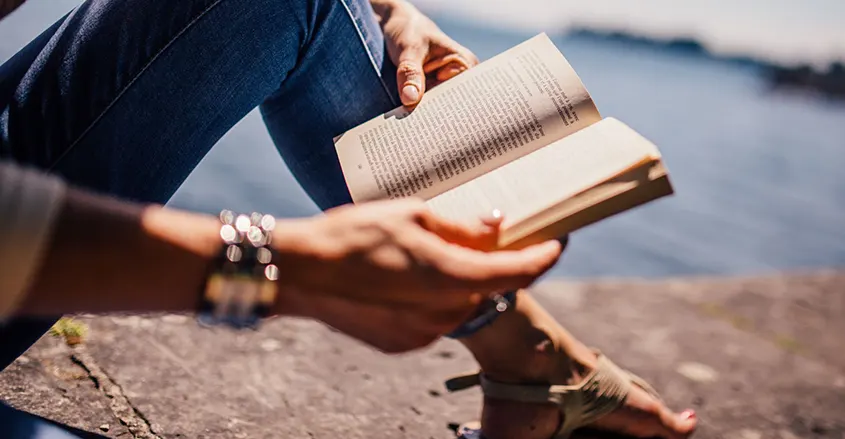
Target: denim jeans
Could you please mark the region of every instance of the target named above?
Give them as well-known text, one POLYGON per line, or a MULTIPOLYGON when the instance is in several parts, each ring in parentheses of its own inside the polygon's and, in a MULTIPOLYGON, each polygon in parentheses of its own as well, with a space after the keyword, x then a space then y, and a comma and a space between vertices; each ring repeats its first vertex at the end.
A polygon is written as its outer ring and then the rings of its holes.
MULTIPOLYGON (((332 137, 399 105, 394 67, 387 58, 383 38, 368 0, 87 0, 34 40, 0 68, 0 157, 54 172, 73 185, 137 201, 165 203, 218 139, 251 110, 258 105, 272 138, 291 171, 314 201, 324 209, 351 201, 333 148, 332 137)), ((46 331, 56 319, 16 319, 0 328, 0 368, 4 368, 46 331)), ((15 418, 21 427, 13 438, 62 438, 44 421, 0 405, 0 421, 5 425, 15 418)))

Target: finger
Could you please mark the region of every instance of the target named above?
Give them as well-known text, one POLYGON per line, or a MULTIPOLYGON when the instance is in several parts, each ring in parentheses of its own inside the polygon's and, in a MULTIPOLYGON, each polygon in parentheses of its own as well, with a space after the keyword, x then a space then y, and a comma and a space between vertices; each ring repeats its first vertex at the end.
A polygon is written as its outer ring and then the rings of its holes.
POLYGON ((436 78, 439 83, 444 82, 448 80, 453 78, 466 70, 467 69, 461 66, 450 65, 437 71, 436 78))
POLYGON ((465 266, 467 270, 464 278, 467 288, 474 291, 508 291, 527 287, 553 267, 560 257, 562 249, 559 242, 555 239, 517 251, 505 251, 482 254, 477 252, 468 255, 468 260, 465 266))
POLYGON ((492 209, 489 215, 483 216, 481 218, 482 223, 483 223, 490 227, 494 227, 498 228, 502 226, 501 225, 504 219, 502 212, 498 209, 492 209))
POLYGON ((397 83, 399 87, 400 98, 404 106, 412 106, 417 104, 420 100, 425 90, 425 77, 423 69, 423 65, 428 52, 427 45, 422 42, 405 45, 401 50, 397 67, 397 83))
POLYGON ((429 59, 424 66, 424 73, 429 74, 447 66, 458 68, 462 68, 464 70, 469 69, 471 65, 470 61, 466 59, 459 53, 450 53, 440 57, 429 59))
POLYGON ((496 210, 489 215, 481 218, 476 224, 470 225, 447 220, 426 209, 420 213, 419 221, 423 228, 439 237, 446 242, 479 250, 493 250, 498 244, 502 219, 500 211, 496 210))
POLYGON ((480 63, 476 55, 470 50, 444 34, 440 34, 439 36, 434 36, 431 38, 430 51, 430 58, 440 58, 452 54, 456 54, 465 61, 468 68, 474 67, 480 63))
POLYGON ((526 287, 552 267, 561 255, 561 246, 558 241, 552 240, 520 250, 508 251, 482 252, 447 244, 442 244, 431 243, 431 249, 434 253, 432 263, 447 276, 445 281, 460 290, 498 292, 526 287))

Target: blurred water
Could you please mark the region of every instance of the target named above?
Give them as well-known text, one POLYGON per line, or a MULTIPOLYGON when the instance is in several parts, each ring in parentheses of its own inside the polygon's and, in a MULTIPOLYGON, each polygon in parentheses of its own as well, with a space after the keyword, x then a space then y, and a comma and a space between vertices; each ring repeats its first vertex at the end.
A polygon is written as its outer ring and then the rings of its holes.
MULTIPOLYGON (((584 276, 656 276, 686 274, 715 274, 759 272, 787 268, 845 265, 845 181, 841 178, 845 164, 845 104, 808 96, 771 92, 755 67, 738 65, 698 55, 584 37, 559 37, 554 40, 579 73, 604 116, 611 115, 625 121, 660 146, 674 181, 676 195, 587 228, 572 237, 571 247, 556 273, 584 276)), ((528 35, 494 34, 447 23, 443 26, 485 58, 528 35)))
MULTIPOLYGON (((553 37, 583 79, 603 114, 625 121, 661 147, 678 194, 595 225, 573 235, 568 253, 551 275, 584 276, 648 276, 755 273, 789 268, 845 266, 845 104, 810 96, 770 91, 755 68, 661 49, 580 37, 553 37)), ((241 210, 256 209, 281 215, 300 216, 317 212, 315 207, 296 184, 275 151, 258 115, 254 112, 231 130, 213 149, 170 202, 174 206, 210 212, 226 207, 241 210)), ((445 30, 485 59, 531 36, 531 34, 493 30, 437 19, 445 30)), ((35 32, 6 23, 0 26, 0 59, 5 59, 35 32)), ((56 13, 44 13, 31 9, 19 14, 26 26, 46 26, 56 13)))

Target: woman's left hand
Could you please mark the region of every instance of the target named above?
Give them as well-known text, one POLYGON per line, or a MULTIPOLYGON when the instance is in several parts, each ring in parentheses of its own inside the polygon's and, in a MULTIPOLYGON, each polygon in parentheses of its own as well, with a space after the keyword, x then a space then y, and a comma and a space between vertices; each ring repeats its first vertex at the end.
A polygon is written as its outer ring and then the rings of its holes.
POLYGON ((379 16, 387 47, 388 54, 397 67, 397 82, 402 103, 407 106, 413 106, 418 103, 427 89, 449 79, 478 64, 478 59, 471 51, 459 44, 442 32, 434 22, 405 0, 371 0, 375 12, 379 16))

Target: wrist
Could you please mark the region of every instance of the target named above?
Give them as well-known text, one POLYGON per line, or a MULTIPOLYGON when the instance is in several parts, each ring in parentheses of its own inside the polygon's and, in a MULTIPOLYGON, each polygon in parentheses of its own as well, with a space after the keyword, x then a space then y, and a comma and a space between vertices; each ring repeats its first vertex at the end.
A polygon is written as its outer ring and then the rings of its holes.
POLYGON ((218 254, 220 247, 219 224, 214 217, 171 209, 161 206, 153 205, 145 207, 140 216, 140 224, 144 234, 144 243, 136 246, 136 255, 150 262, 151 267, 142 271, 155 273, 162 279, 170 279, 174 284, 174 289, 178 294, 168 295, 174 303, 154 308, 161 311, 188 311, 196 309, 197 295, 206 281, 209 266, 218 254), (177 282, 179 278, 184 278, 184 282, 177 282))
POLYGON ((307 269, 306 262, 309 254, 314 254, 313 232, 311 225, 312 219, 289 219, 287 220, 277 220, 275 229, 273 231, 271 245, 274 251, 274 262, 279 268, 279 277, 277 281, 277 301, 272 310, 273 314, 283 316, 308 317, 308 295, 302 293, 298 286, 302 283, 298 281, 307 269))
POLYGON ((208 274, 198 302, 198 322, 206 326, 225 325, 236 328, 257 328, 262 319, 273 316, 296 313, 289 298, 288 280, 296 270, 289 257, 299 240, 300 235, 293 227, 298 222, 287 220, 278 221, 271 215, 255 212, 248 214, 222 210, 218 218, 217 254, 208 267, 208 274))

